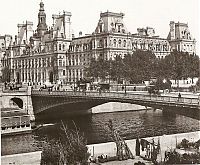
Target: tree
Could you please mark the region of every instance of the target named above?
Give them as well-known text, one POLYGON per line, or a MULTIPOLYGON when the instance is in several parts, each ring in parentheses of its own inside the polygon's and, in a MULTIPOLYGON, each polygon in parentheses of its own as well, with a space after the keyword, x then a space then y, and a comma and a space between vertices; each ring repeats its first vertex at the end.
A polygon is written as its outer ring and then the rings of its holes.
POLYGON ((122 77, 123 77, 124 68, 124 64, 123 63, 122 57, 117 55, 113 61, 111 63, 111 76, 113 80, 117 81, 118 84, 120 82, 122 77))
POLYGON ((128 66, 130 71, 129 70, 129 75, 132 82, 137 83, 143 82, 145 80, 149 80, 150 78, 155 77, 155 69, 157 65, 156 61, 156 57, 152 52, 148 51, 136 50, 138 51, 132 52, 134 53, 130 56, 129 54, 126 58, 126 55, 124 59, 125 61, 125 66, 128 66))
POLYGON ((109 68, 110 68, 109 61, 104 59, 105 58, 99 57, 97 61, 98 74, 100 78, 104 81, 109 75, 109 71, 110 73, 109 68))
POLYGON ((165 59, 159 61, 159 67, 157 68, 160 68, 157 73, 159 75, 163 75, 165 78, 179 80, 183 78, 186 79, 189 77, 193 79, 194 77, 198 77, 199 75, 199 58, 198 56, 193 54, 191 55, 187 53, 183 52, 174 51, 167 56, 166 55, 165 59))
POLYGON ((104 81, 109 75, 110 73, 110 62, 101 57, 100 56, 97 60, 93 58, 91 59, 90 64, 89 66, 85 68, 86 74, 86 76, 94 79, 97 79, 97 82, 99 78, 104 81))
POLYGON ((198 55, 192 54, 193 55, 189 55, 189 60, 187 60, 191 62, 188 64, 189 76, 187 76, 192 78, 192 82, 194 77, 199 77, 200 72, 199 68, 200 60, 198 55))
POLYGON ((62 132, 59 137, 58 139, 53 138, 51 139, 46 139, 46 140, 43 144, 43 150, 42 154, 41 165, 47 165, 45 164, 52 165, 68 165, 66 164, 74 165, 78 164, 78 163, 82 165, 86 164, 90 154, 88 153, 88 149, 86 145, 87 143, 83 135, 81 135, 76 126, 74 122, 75 131, 73 130, 68 129, 67 126, 64 125, 62 121, 61 120, 62 126, 62 132))
POLYGON ((97 64, 97 62, 93 57, 90 61, 90 65, 89 66, 85 68, 87 78, 88 77, 90 77, 94 79, 94 78, 98 78, 97 66, 96 68, 97 64))
POLYGON ((4 82, 10 82, 11 71, 10 70, 8 66, 6 68, 5 66, 2 70, 2 74, 1 81, 4 82))
POLYGON ((137 73, 137 71, 135 67, 136 65, 135 61, 136 61, 131 54, 128 54, 124 57, 123 62, 123 68, 124 66, 123 71, 124 69, 123 73, 123 77, 127 80, 125 81, 134 81, 134 78, 137 73))
POLYGON ((51 82, 55 81, 59 79, 58 72, 57 60, 56 56, 53 56, 50 64, 50 67, 52 67, 52 71, 51 74, 53 74, 52 77, 53 78, 49 81, 51 82))

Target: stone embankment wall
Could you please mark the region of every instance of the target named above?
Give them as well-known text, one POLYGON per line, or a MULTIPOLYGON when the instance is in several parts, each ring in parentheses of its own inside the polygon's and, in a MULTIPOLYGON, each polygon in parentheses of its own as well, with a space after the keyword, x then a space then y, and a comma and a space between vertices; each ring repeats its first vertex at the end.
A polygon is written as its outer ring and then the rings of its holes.
POLYGON ((41 155, 42 151, 38 151, 34 152, 20 154, 16 154, 12 155, 1 156, 1 164, 4 165, 40 165, 41 157, 41 155))
MULTIPOLYGON (((163 160, 164 160, 164 155, 165 151, 171 149, 175 149, 177 142, 177 144, 181 142, 184 138, 190 141, 191 142, 195 142, 200 139, 200 131, 196 131, 196 132, 183 133, 179 134, 166 135, 153 137, 143 138, 149 141, 152 141, 153 138, 156 144, 158 142, 158 138, 160 140, 161 152, 161 153, 158 157, 158 159, 163 160)), ((109 143, 94 144, 88 145, 88 150, 92 157, 93 156, 95 157, 105 154, 109 156, 116 156, 116 150, 117 152, 116 144, 113 142, 107 142, 109 143)), ((136 155, 135 151, 136 143, 136 139, 131 139, 133 140, 126 140, 126 142, 131 151, 133 155, 136 155)))

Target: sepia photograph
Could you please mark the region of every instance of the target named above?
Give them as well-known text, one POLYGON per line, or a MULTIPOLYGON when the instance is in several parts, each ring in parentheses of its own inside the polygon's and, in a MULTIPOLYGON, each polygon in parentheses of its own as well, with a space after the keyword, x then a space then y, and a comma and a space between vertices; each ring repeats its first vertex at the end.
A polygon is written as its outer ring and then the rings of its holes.
POLYGON ((1 165, 147 165, 200 164, 200 61, 199 57, 200 49, 200 1, 195 0, 70 0, 0 0, 0 91, 1 129, 1 165))

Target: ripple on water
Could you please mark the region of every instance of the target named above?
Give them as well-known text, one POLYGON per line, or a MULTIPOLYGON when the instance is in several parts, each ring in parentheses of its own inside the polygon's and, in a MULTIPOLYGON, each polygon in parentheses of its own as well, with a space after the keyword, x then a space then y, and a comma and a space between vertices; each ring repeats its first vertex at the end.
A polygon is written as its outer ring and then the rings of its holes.
MULTIPOLYGON (((88 144, 105 142, 112 141, 112 139, 107 124, 110 119, 113 121, 114 128, 118 130, 121 136, 127 139, 132 139, 138 137, 148 137, 161 135, 195 131, 200 130, 200 121, 195 119, 179 115, 169 115, 163 114, 161 110, 149 110, 147 111, 137 111, 119 112, 99 114, 95 114, 86 116, 82 116, 70 118, 62 118, 63 122, 67 124, 69 128, 73 128, 72 119, 76 124, 76 125, 85 136, 87 138, 88 144)), ((54 122, 55 125, 48 126, 37 130, 35 133, 22 135, 2 137, 1 142, 1 147, 2 155, 34 151, 40 148, 40 142, 44 141, 46 140, 45 136, 50 137, 58 138, 60 129, 60 120, 54 122)))

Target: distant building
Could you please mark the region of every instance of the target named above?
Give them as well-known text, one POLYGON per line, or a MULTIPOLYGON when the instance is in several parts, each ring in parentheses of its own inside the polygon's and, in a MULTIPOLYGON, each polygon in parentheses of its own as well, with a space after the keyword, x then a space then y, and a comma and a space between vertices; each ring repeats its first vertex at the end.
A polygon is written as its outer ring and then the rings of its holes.
POLYGON ((97 26, 94 32, 90 35, 82 36, 75 38, 73 38, 70 44, 69 51, 67 53, 67 82, 75 82, 79 80, 84 77, 84 68, 89 65, 91 58, 96 58, 100 57, 106 59, 114 59, 114 57, 119 56, 124 57, 127 53, 132 54, 135 50, 139 49, 144 50, 149 50, 153 52, 158 58, 163 58, 170 53, 170 46, 168 40, 160 38, 157 36, 155 36, 155 29, 148 27, 146 29, 142 28, 138 28, 138 33, 132 35, 127 29, 123 19, 124 13, 114 13, 109 11, 100 14, 100 18, 98 22, 97 26))
POLYGON ((172 83, 172 87, 173 87, 188 88, 192 86, 195 86, 197 83, 199 78, 195 77, 196 78, 190 78, 178 80, 170 80, 172 83))
POLYGON ((83 37, 74 38, 70 44, 69 50, 67 53, 67 66, 68 82, 74 82, 79 80, 84 77, 84 68, 89 65, 91 57, 96 59, 99 57, 109 60, 110 59, 114 59, 114 57, 118 55, 124 57, 128 53, 132 52, 131 40, 132 36, 128 31, 123 21, 124 13, 118 13, 106 12, 100 14, 100 18, 97 24, 95 31, 91 35, 81 36, 83 37))
POLYGON ((0 36, 0 78, 2 75, 2 69, 6 67, 9 67, 8 55, 9 51, 8 53, 9 49, 8 51, 10 45, 12 44, 12 36, 10 35, 3 35, 5 36, 0 36))
POLYGON ((50 27, 47 26, 46 21, 46 16, 43 2, 40 2, 40 7, 38 15, 38 24, 35 32, 32 28, 33 23, 27 21, 23 24, 18 24, 18 33, 12 46, 12 51, 10 52, 12 79, 18 82, 32 83, 55 82, 58 80, 62 81, 64 83, 66 79, 66 51, 67 51, 72 38, 71 35, 71 22, 70 20, 71 16, 71 12, 63 12, 63 14, 55 15, 52 16, 53 20, 53 25, 50 27))
POLYGON ((101 58, 113 60, 117 55, 123 57, 128 54, 131 54, 138 49, 146 51, 152 51, 157 58, 165 58, 171 51, 176 50, 191 53, 189 54, 195 53, 195 46, 196 42, 191 35, 187 24, 170 22, 170 31, 167 39, 161 38, 155 33, 155 29, 151 27, 142 28, 138 28, 136 34, 131 34, 128 30, 123 20, 124 14, 120 13, 108 12, 100 13, 100 17, 95 30, 92 34, 83 35, 80 30, 78 38, 71 34, 71 12, 64 12, 58 15, 52 14, 53 25, 49 27, 46 22, 46 16, 43 2, 40 2, 40 6, 38 16, 37 30, 33 30, 33 22, 27 21, 22 24, 18 24, 18 34, 12 41, 12 37, 6 36, 0 38, 0 49, 1 65, 4 66, 9 65, 11 72, 11 80, 17 82, 32 83, 56 82, 58 81, 62 83, 75 82, 85 77, 84 68, 89 65, 91 58, 101 58), (7 47, 5 49, 4 43, 7 47))
POLYGON ((176 23, 173 21, 171 21, 170 24, 170 31, 168 36, 167 39, 169 41, 171 48, 172 52, 174 50, 185 52, 188 52, 190 54, 195 54, 196 52, 196 41, 192 36, 189 30, 188 24, 184 23, 179 23, 181 22, 176 23))
POLYGON ((159 36, 155 35, 155 29, 154 29, 150 27, 145 27, 147 28, 139 28, 137 29, 138 33, 134 34, 133 33, 132 40, 132 47, 133 51, 138 49, 143 50, 148 50, 153 52, 157 58, 163 58, 167 55, 170 54, 171 50, 170 45, 167 39, 161 38, 159 36))

